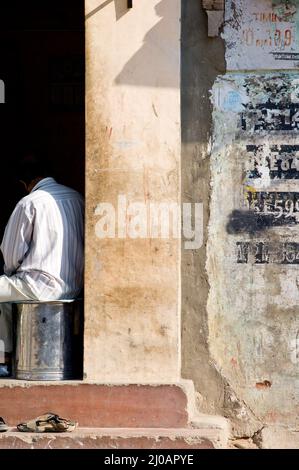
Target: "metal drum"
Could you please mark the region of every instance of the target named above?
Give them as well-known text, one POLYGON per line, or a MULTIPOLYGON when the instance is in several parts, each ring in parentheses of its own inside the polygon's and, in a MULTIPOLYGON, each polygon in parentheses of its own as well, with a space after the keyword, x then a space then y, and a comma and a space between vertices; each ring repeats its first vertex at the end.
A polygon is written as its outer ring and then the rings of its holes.
POLYGON ((16 379, 50 381, 74 379, 82 378, 82 363, 83 355, 82 332, 82 313, 81 303, 77 301, 69 302, 35 302, 17 303, 15 315, 15 330, 16 334, 15 357, 15 375, 16 379))

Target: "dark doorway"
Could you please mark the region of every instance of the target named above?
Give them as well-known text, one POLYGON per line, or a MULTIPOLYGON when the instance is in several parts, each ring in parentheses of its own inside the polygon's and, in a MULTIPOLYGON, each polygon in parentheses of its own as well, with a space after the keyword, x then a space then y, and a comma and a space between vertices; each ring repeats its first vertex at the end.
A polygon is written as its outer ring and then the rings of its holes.
POLYGON ((84 0, 26 0, 26 2, 2 2, 0 8, 0 78, 5 83, 5 103, 0 105, 1 140, 0 144, 1 176, 0 195, 1 199, 0 212, 0 239, 8 218, 16 203, 23 194, 23 189, 14 179, 14 171, 20 151, 25 147, 36 146, 44 152, 45 157, 51 161, 55 176, 58 181, 84 193, 85 135, 84 97, 85 91, 84 81, 85 63, 84 0))
MULTIPOLYGON (((0 9, 0 80, 4 82, 5 94, 5 102, 0 104, 0 160, 1 166, 0 203, 0 243, 9 217, 19 199, 25 195, 23 187, 15 178, 16 168, 23 150, 37 149, 42 156, 51 163, 52 174, 59 183, 69 186, 84 194, 85 166, 85 51, 84 0, 17 0, 13 2, 1 2, 0 9)), ((83 326, 78 324, 76 330, 75 364, 77 368, 76 377, 82 377, 83 348, 82 343, 83 326)))

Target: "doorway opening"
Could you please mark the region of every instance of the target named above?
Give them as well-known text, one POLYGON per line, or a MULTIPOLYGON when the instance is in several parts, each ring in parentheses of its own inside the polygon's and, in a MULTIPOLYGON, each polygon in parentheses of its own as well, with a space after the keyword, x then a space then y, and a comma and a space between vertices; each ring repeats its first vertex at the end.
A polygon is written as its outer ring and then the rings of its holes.
MULTIPOLYGON (((38 148, 51 164, 53 175, 58 182, 75 189, 84 195, 85 187, 85 37, 84 0, 28 0, 24 2, 2 2, 0 9, 0 78, 4 93, 4 103, 0 103, 0 116, 1 140, 0 144, 1 176, 0 195, 1 199, 0 214, 0 237, 1 241, 9 217, 18 201, 25 195, 22 186, 16 181, 14 173, 21 151, 27 148, 38 148)), ((80 363, 80 377, 83 373, 83 345, 77 359, 80 363)))

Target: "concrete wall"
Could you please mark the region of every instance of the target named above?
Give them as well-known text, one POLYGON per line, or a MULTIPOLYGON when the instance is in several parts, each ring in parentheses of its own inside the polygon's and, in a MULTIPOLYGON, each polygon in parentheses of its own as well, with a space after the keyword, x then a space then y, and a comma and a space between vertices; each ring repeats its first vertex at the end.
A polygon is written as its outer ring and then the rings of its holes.
POLYGON ((297 222, 298 138, 298 81, 294 72, 298 50, 298 2, 292 2, 290 9, 279 2, 265 0, 261 2, 226 2, 226 25, 223 36, 226 47, 226 64, 233 72, 225 74, 224 51, 221 38, 209 39, 207 33, 207 17, 196 0, 183 5, 182 32, 182 198, 204 201, 207 250, 182 253, 182 342, 183 376, 194 380, 200 409, 212 412, 217 411, 232 419, 234 436, 254 436, 259 445, 283 445, 283 427, 296 428, 298 411, 298 320, 296 315, 298 302, 297 266, 298 236, 297 222), (212 90, 212 110, 209 99, 212 90))
POLYGON ((213 147, 211 159, 211 180, 212 188, 207 267, 210 285, 208 305, 210 350, 213 362, 244 405, 244 411, 238 414, 239 424, 247 432, 254 429, 246 408, 252 411, 261 424, 289 426, 294 429, 298 424, 298 317, 296 313, 298 304, 298 192, 298 81, 296 72, 298 52, 299 2, 292 2, 288 5, 275 1, 263 0, 263 2, 227 2, 225 32, 227 66, 235 72, 218 78, 213 88, 213 147))
MULTIPOLYGON (((298 301, 297 276, 297 149, 297 79, 285 66, 297 56, 281 55, 280 45, 257 36, 254 43, 248 42, 248 71, 241 71, 243 31, 240 11, 247 3, 226 2, 228 16, 223 39, 208 37, 207 16, 198 0, 182 2, 182 77, 180 102, 180 2, 176 0, 136 1, 132 10, 127 10, 125 0, 97 2, 90 0, 86 3, 87 75, 87 203, 85 341, 85 375, 87 379, 110 383, 154 383, 179 381, 181 376, 194 382, 197 394, 197 405, 201 411, 221 414, 232 419, 234 436, 255 436, 266 426, 274 425, 296 427, 298 322, 295 315, 298 301), (197 250, 188 250, 175 239, 152 239, 137 226, 136 212, 118 207, 117 203, 182 202, 204 202, 204 246, 197 250), (116 210, 116 239, 112 217, 107 215, 111 207, 102 203, 111 203, 116 210), (134 225, 135 239, 122 232, 121 218, 126 220, 128 233, 134 225), (273 70, 273 54, 277 63, 282 59, 284 72, 273 70), (224 44, 230 44, 226 54, 227 63, 233 71, 225 74, 224 44), (255 47, 259 47, 257 71, 254 67, 255 47), (267 73, 258 69, 271 57, 267 73), (236 46, 236 61, 230 49, 236 46)), ((274 19, 266 13, 272 6, 280 8, 280 3, 265 0, 265 17, 260 2, 252 2, 263 16, 257 33, 263 34, 265 23, 274 19)), ((296 39, 289 54, 296 54, 297 40, 296 23, 285 12, 281 23, 290 23, 296 39)), ((247 26, 260 17, 250 14, 244 17, 247 26)))
POLYGON ((278 423, 297 427, 298 387, 298 318, 296 314, 298 302, 298 197, 298 131, 296 116, 299 108, 294 93, 297 81, 296 74, 280 73, 227 75, 218 79, 214 86, 214 142, 211 162, 212 174, 212 193, 207 266, 211 285, 208 305, 210 351, 219 371, 230 383, 240 399, 258 416, 262 423, 278 423))
POLYGON ((182 376, 193 380, 198 394, 198 402, 201 410, 209 412, 222 412, 224 397, 224 386, 222 378, 210 361, 208 342, 208 329, 207 300, 209 289, 208 277, 205 269, 206 257, 207 227, 209 216, 210 178, 210 145, 212 121, 212 106, 210 100, 210 91, 217 76, 225 71, 224 50, 222 38, 208 39, 208 23, 206 14, 199 0, 182 1, 182 202, 202 202, 204 206, 204 246, 197 250, 185 250, 182 245, 182 376))
POLYGON ((180 26, 180 0, 136 0, 132 9, 127 10, 127 0, 86 0, 87 105, 87 124, 86 199, 87 204, 86 237, 85 378, 105 382, 139 383, 176 381, 180 374, 180 243, 178 239, 151 239, 137 227, 138 210, 124 209, 116 215, 116 239, 110 234, 103 237, 103 203, 110 203, 117 210, 119 195, 126 196, 127 203, 180 202, 180 56, 179 52, 180 26), (121 217, 125 220, 129 234, 122 231, 121 217), (135 231, 135 240, 129 237, 135 231))

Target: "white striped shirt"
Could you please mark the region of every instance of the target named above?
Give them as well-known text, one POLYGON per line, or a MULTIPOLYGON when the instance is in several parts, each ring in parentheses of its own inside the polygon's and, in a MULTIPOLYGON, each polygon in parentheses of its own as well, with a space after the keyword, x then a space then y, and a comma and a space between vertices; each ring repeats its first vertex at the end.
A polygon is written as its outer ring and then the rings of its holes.
POLYGON ((83 268, 84 204, 82 196, 74 190, 59 184, 51 177, 42 179, 33 189, 30 194, 19 201, 12 214, 6 227, 1 247, 5 264, 4 269, 5 274, 10 277, 11 281, 21 279, 28 288, 28 295, 40 300, 66 299, 76 297, 79 293, 83 286, 83 268))

